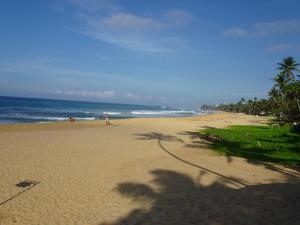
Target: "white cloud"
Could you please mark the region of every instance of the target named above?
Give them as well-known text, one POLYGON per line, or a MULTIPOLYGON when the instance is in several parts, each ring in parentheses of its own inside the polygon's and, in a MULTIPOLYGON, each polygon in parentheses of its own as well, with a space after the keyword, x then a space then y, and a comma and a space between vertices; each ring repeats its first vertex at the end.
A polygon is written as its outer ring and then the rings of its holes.
POLYGON ((291 45, 289 44, 276 44, 278 45, 273 45, 269 46, 264 50, 267 52, 281 52, 287 50, 291 48, 291 45))
POLYGON ((276 21, 266 22, 260 22, 256 23, 253 27, 248 29, 237 27, 228 29, 223 32, 223 36, 229 36, 240 37, 244 36, 253 37, 259 37, 271 35, 279 35, 295 33, 299 33, 300 31, 300 19, 298 18, 292 18, 292 19, 276 21))
POLYGON ((248 31, 244 29, 238 27, 234 27, 236 28, 233 28, 226 30, 223 32, 223 36, 230 36, 241 37, 246 36, 248 35, 248 31))
POLYGON ((148 95, 147 97, 146 95, 146 100, 152 100, 153 98, 153 97, 148 95))
POLYGON ((178 25, 182 25, 186 24, 190 22, 194 19, 194 16, 186 11, 179 9, 171 9, 167 11, 165 15, 166 20, 167 20, 171 23, 169 24, 178 25))
POLYGON ((255 30, 254 34, 257 36, 267 35, 276 34, 280 34, 295 33, 300 32, 300 19, 294 18, 292 19, 279 21, 269 22, 260 22, 255 25, 255 30))
POLYGON ((166 35, 167 31, 176 30, 192 21, 193 16, 189 13, 183 10, 177 9, 171 9, 159 17, 140 15, 127 12, 119 6, 110 1, 99 1, 91 0, 84 2, 77 0, 60 0, 66 5, 71 5, 80 24, 77 31, 85 35, 113 45, 132 50, 151 52, 160 52, 173 51, 175 47, 184 46, 184 41, 180 37, 179 32, 175 35, 166 35))
POLYGON ((139 101, 141 100, 141 98, 138 94, 134 94, 130 92, 129 91, 126 95, 127 98, 132 100, 139 101))
POLYGON ((73 90, 52 90, 54 91, 49 91, 49 93, 56 94, 56 95, 69 96, 87 97, 105 98, 111 98, 115 96, 115 92, 113 91, 91 91, 73 90))
MULTIPOLYGON (((53 76, 60 78, 64 77, 75 78, 75 77, 80 78, 108 78, 112 76, 112 74, 105 74, 97 72, 86 71, 74 69, 60 67, 51 63, 45 61, 39 60, 39 58, 35 59, 26 61, 10 62, 0 62, 0 71, 3 72, 8 72, 15 73, 20 75, 27 74, 38 76, 53 76)), ((122 77, 114 74, 115 78, 121 79, 122 77)))
POLYGON ((294 51, 299 52, 300 50, 300 46, 295 44, 290 44, 283 43, 279 44, 271 45, 265 48, 265 52, 269 53, 278 52, 282 52, 291 51, 296 52, 294 51))
POLYGON ((162 23, 152 18, 139 16, 133 14, 121 12, 118 12, 108 17, 102 18, 104 19, 99 20, 99 24, 109 29, 120 31, 126 30, 127 33, 129 31, 127 30, 138 31, 140 32, 141 29, 159 29, 163 27, 162 23))
MULTIPOLYGON (((31 79, 34 77, 35 80, 39 79, 51 81, 51 84, 59 84, 76 85, 71 88, 74 89, 80 88, 80 87, 87 82, 93 89, 102 88, 114 89, 115 85, 115 80, 117 80, 121 83, 136 86, 141 86, 146 85, 154 87, 160 87, 166 89, 170 87, 168 83, 163 83, 151 80, 152 79, 132 77, 125 74, 108 73, 104 73, 99 71, 93 70, 95 71, 77 69, 65 67, 61 67, 61 66, 53 62, 48 62, 35 57, 35 59, 12 62, 0 62, 0 77, 9 77, 11 73, 15 76, 27 76, 31 79), (103 79, 108 82, 105 84, 103 83, 103 79)), ((63 87, 56 87, 57 89, 61 89, 63 87)))
POLYGON ((55 6, 58 10, 59 11, 63 12, 65 8, 66 5, 75 8, 75 9, 80 8, 80 10, 93 13, 100 12, 104 10, 106 10, 115 11, 120 10, 120 6, 116 5, 114 0, 56 0, 56 2, 55 6))
POLYGON ((110 60, 114 58, 112 56, 104 55, 97 55, 97 58, 101 60, 110 60))
POLYGON ((166 101, 167 99, 167 97, 163 96, 161 97, 160 98, 161 101, 166 101))

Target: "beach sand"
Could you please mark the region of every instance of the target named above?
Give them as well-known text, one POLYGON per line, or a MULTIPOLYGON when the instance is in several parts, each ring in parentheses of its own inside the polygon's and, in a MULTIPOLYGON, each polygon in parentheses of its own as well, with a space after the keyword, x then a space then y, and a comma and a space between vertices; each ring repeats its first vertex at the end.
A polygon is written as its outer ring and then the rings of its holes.
POLYGON ((212 115, 184 118, 159 118, 116 120, 112 121, 113 125, 108 127, 104 126, 104 121, 19 125, 0 125, 0 224, 44 225, 137 224, 161 224, 166 225, 205 224, 222 225, 233 224, 237 225, 246 224, 300 224, 300 188, 299 181, 300 173, 295 170, 266 163, 257 162, 235 157, 222 156, 209 149, 206 143, 193 132, 208 127, 222 127, 235 124, 265 124, 267 119, 260 117, 248 116, 241 114, 219 113, 212 115))

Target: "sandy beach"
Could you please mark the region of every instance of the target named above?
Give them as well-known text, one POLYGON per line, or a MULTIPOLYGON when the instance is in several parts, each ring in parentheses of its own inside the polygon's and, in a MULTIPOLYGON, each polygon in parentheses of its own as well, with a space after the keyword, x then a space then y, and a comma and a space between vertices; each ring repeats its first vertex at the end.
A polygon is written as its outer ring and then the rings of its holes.
POLYGON ((297 170, 272 164, 252 161, 245 159, 220 155, 209 149, 206 142, 198 137, 194 132, 207 127, 223 127, 236 124, 264 124, 267 120, 262 117, 248 116, 241 114, 220 113, 211 115, 185 118, 159 118, 114 120, 112 126, 104 127, 104 121, 95 121, 68 123, 69 122, 42 124, 16 125, 0 125, 0 225, 16 224, 25 225, 54 225, 146 224, 180 225, 191 224, 234 225, 251 224, 300 224, 300 174, 297 170))

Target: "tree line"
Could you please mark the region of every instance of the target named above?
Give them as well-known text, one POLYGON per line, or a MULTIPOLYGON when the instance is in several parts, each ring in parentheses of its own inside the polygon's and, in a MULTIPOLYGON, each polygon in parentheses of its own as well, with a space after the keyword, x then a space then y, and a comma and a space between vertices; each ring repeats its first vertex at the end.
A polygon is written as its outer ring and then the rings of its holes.
POLYGON ((241 100, 236 103, 222 104, 214 106, 206 104, 202 105, 201 109, 206 110, 215 110, 231 112, 239 112, 252 115, 275 116, 279 120, 285 122, 300 122, 300 76, 295 73, 300 72, 298 68, 300 64, 295 61, 293 57, 285 57, 278 65, 278 69, 279 73, 273 78, 274 82, 273 86, 268 93, 268 97, 265 99, 257 99, 257 98, 246 100, 245 98, 241 98, 241 100))

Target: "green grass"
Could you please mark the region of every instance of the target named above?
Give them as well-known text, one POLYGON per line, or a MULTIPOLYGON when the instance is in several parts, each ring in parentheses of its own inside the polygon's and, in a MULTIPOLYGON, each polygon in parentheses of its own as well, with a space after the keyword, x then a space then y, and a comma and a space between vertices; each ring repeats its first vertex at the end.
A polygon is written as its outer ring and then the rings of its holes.
POLYGON ((216 137, 222 139, 210 142, 211 147, 220 153, 230 156, 237 156, 252 159, 270 162, 274 162, 286 165, 300 166, 300 134, 290 133, 290 127, 286 125, 281 127, 259 126, 232 126, 228 128, 221 129, 213 128, 209 128, 198 133, 216 137))

